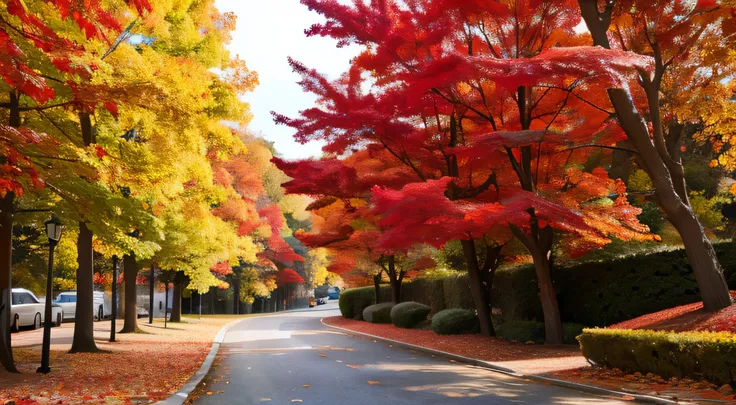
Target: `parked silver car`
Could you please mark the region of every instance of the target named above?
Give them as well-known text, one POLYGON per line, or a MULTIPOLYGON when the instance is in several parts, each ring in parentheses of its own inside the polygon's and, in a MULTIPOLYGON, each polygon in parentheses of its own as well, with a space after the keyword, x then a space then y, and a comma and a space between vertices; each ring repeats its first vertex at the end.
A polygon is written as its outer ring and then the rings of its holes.
MULTIPOLYGON (((54 303, 60 305, 64 311, 64 319, 71 319, 75 318, 76 314, 77 292, 75 291, 61 292, 54 301, 54 303)), ((103 319, 106 317, 111 315, 111 310, 110 306, 106 301, 104 292, 98 291, 94 291, 94 298, 93 308, 94 312, 94 319, 98 321, 103 319)))

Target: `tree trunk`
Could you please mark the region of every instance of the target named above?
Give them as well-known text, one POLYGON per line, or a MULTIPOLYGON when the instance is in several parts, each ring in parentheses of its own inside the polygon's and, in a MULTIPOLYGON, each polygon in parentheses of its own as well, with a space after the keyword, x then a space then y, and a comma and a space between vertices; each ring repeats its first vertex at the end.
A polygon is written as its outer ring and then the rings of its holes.
POLYGON ((538 229, 535 220, 532 220, 532 235, 527 234, 517 228, 512 228, 513 233, 525 246, 532 256, 536 272, 541 303, 543 312, 545 329, 545 343, 550 344, 564 344, 561 317, 555 289, 551 277, 551 262, 550 260, 553 236, 553 230, 549 227, 538 229))
MULTIPOLYGON (((118 319, 125 319, 125 285, 124 280, 118 287, 118 304, 117 302, 118 309, 118 319)), ((124 276, 124 267, 121 274, 124 276)), ((124 266, 124 261, 122 265, 124 266)))
POLYGON ((704 304, 704 308, 708 311, 714 312, 732 305, 732 301, 726 280, 714 249, 710 241, 705 234, 704 230, 693 211, 688 207, 683 206, 676 215, 671 215, 665 210, 670 221, 681 235, 689 262, 693 270, 704 304))
POLYGON ((125 306, 124 324, 123 329, 118 333, 135 333, 139 331, 137 324, 137 301, 136 280, 138 271, 137 266, 135 253, 131 253, 123 257, 125 294, 124 306, 125 306))
POLYGON ((478 261, 474 240, 461 240, 461 243, 467 264, 471 293, 478 316, 480 324, 480 334, 486 336, 495 336, 495 331, 491 317, 491 311, 489 299, 490 295, 489 291, 483 285, 480 274, 481 270, 478 261))
POLYGON ((240 290, 241 286, 240 284, 241 280, 240 275, 242 270, 236 268, 234 271, 234 280, 233 303, 233 314, 240 315, 240 290))
POLYGON ((373 276, 374 285, 375 297, 375 302, 376 304, 380 303, 381 298, 380 295, 380 287, 381 277, 382 273, 379 273, 373 276))
POLYGON ((9 191, 4 197, 0 199, 0 362, 5 369, 10 372, 17 373, 14 362, 11 344, 11 325, 13 321, 10 317, 10 309, 12 301, 11 295, 12 241, 13 234, 14 194, 9 191))
MULTIPOLYGON (((0 362, 7 371, 17 373, 18 371, 15 366, 12 352, 10 327, 13 321, 10 316, 10 310, 12 303, 12 249, 13 227, 15 208, 15 194, 8 191, 5 196, 0 199, 0 362)), ((18 96, 14 90, 9 93, 10 98, 9 119, 8 123, 12 127, 20 127, 21 121, 18 96)), ((2 157, 3 161, 8 157, 2 157)))
POLYGON ((77 298, 75 316, 75 325, 71 353, 94 352, 99 351, 94 340, 94 317, 98 310, 94 306, 94 288, 93 249, 93 233, 84 222, 79 222, 79 232, 77 244, 78 256, 77 260, 78 266, 76 278, 77 284, 77 298))
POLYGON ((541 303, 543 311, 545 328, 545 343, 550 344, 564 344, 564 338, 561 317, 557 299, 557 295, 552 282, 550 268, 550 261, 545 257, 540 257, 534 260, 535 268, 538 281, 538 285, 541 303))
POLYGON ((389 268, 385 269, 388 276, 391 290, 391 298, 393 304, 397 304, 401 302, 401 286, 404 273, 403 271, 397 271, 395 263, 395 256, 391 255, 388 258, 388 267, 389 268))
POLYGON ((170 317, 170 322, 181 322, 182 293, 183 286, 177 274, 175 277, 174 281, 173 296, 172 309, 170 317))

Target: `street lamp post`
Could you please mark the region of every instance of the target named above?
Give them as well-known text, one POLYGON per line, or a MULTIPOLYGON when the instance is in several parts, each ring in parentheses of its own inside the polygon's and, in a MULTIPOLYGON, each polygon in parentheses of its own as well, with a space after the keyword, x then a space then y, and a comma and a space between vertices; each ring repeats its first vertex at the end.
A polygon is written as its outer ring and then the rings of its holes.
POLYGON ((169 288, 169 284, 168 280, 166 280, 165 287, 165 297, 164 312, 164 316, 165 328, 167 328, 167 324, 168 318, 167 319, 168 309, 168 302, 169 288))
POLYGON ((53 267, 54 251, 63 231, 63 226, 58 218, 54 216, 49 220, 45 222, 46 233, 49 241, 49 259, 47 279, 45 307, 44 326, 42 349, 42 358, 41 365, 36 372, 45 374, 50 372, 49 360, 50 354, 50 337, 52 322, 52 310, 53 288, 52 282, 53 276, 53 267))
POLYGON ((117 255, 113 255, 112 260, 113 273, 112 292, 112 302, 111 325, 111 329, 109 341, 111 342, 115 342, 116 326, 116 320, 118 311, 118 295, 117 284, 118 274, 117 269, 119 260, 117 255))

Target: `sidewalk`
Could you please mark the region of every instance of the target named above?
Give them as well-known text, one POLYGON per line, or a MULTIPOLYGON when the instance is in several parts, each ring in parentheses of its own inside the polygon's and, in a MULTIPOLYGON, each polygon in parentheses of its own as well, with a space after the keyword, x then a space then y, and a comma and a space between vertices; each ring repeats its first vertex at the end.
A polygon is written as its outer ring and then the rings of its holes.
POLYGON ((683 379, 665 380, 652 375, 628 374, 618 370, 611 370, 591 367, 575 345, 563 345, 555 346, 517 343, 498 338, 475 335, 456 335, 440 336, 429 330, 403 329, 391 325, 377 324, 346 319, 341 316, 322 318, 325 325, 366 335, 391 343, 423 350, 438 356, 446 357, 453 361, 460 361, 523 377, 532 378, 547 384, 568 385, 574 389, 598 389, 618 392, 629 400, 639 400, 652 403, 696 403, 709 402, 736 403, 733 392, 706 382, 683 379))
POLYGON ((109 344, 110 321, 95 323, 95 337, 100 353, 69 354, 73 333, 73 323, 52 329, 51 373, 47 375, 36 374, 35 369, 40 365, 40 346, 42 334, 38 331, 28 331, 12 335, 15 361, 22 374, 11 374, 0 370, 0 403, 9 400, 25 400, 25 404, 42 403, 86 404, 119 403, 148 403, 164 399, 179 389, 200 367, 211 348, 213 339, 223 325, 247 316, 223 316, 183 317, 183 323, 169 323, 166 330, 162 319, 156 319, 152 325, 147 325, 147 319, 140 319, 138 326, 145 333, 131 334, 117 334, 117 342, 109 344))

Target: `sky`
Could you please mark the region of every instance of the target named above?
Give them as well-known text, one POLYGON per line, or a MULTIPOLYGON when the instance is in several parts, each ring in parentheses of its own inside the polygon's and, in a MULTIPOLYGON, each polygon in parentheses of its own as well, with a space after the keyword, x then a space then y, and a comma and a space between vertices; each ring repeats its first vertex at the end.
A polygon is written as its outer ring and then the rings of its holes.
POLYGON ((310 94, 305 94, 297 83, 299 76, 291 71, 287 61, 290 56, 325 74, 331 79, 335 79, 348 69, 351 58, 359 53, 358 47, 336 48, 336 40, 318 37, 307 38, 303 31, 313 24, 324 20, 320 15, 310 11, 297 0, 216 0, 216 5, 221 12, 234 12, 238 17, 236 30, 229 48, 233 56, 238 55, 245 60, 250 70, 258 71, 260 84, 255 91, 245 96, 244 100, 250 103, 254 118, 250 125, 252 131, 275 143, 276 149, 286 160, 321 156, 321 144, 314 142, 304 145, 295 142, 292 136, 294 132, 290 127, 274 125, 270 112, 274 111, 292 117, 298 116, 298 111, 314 106, 315 97, 310 94))

